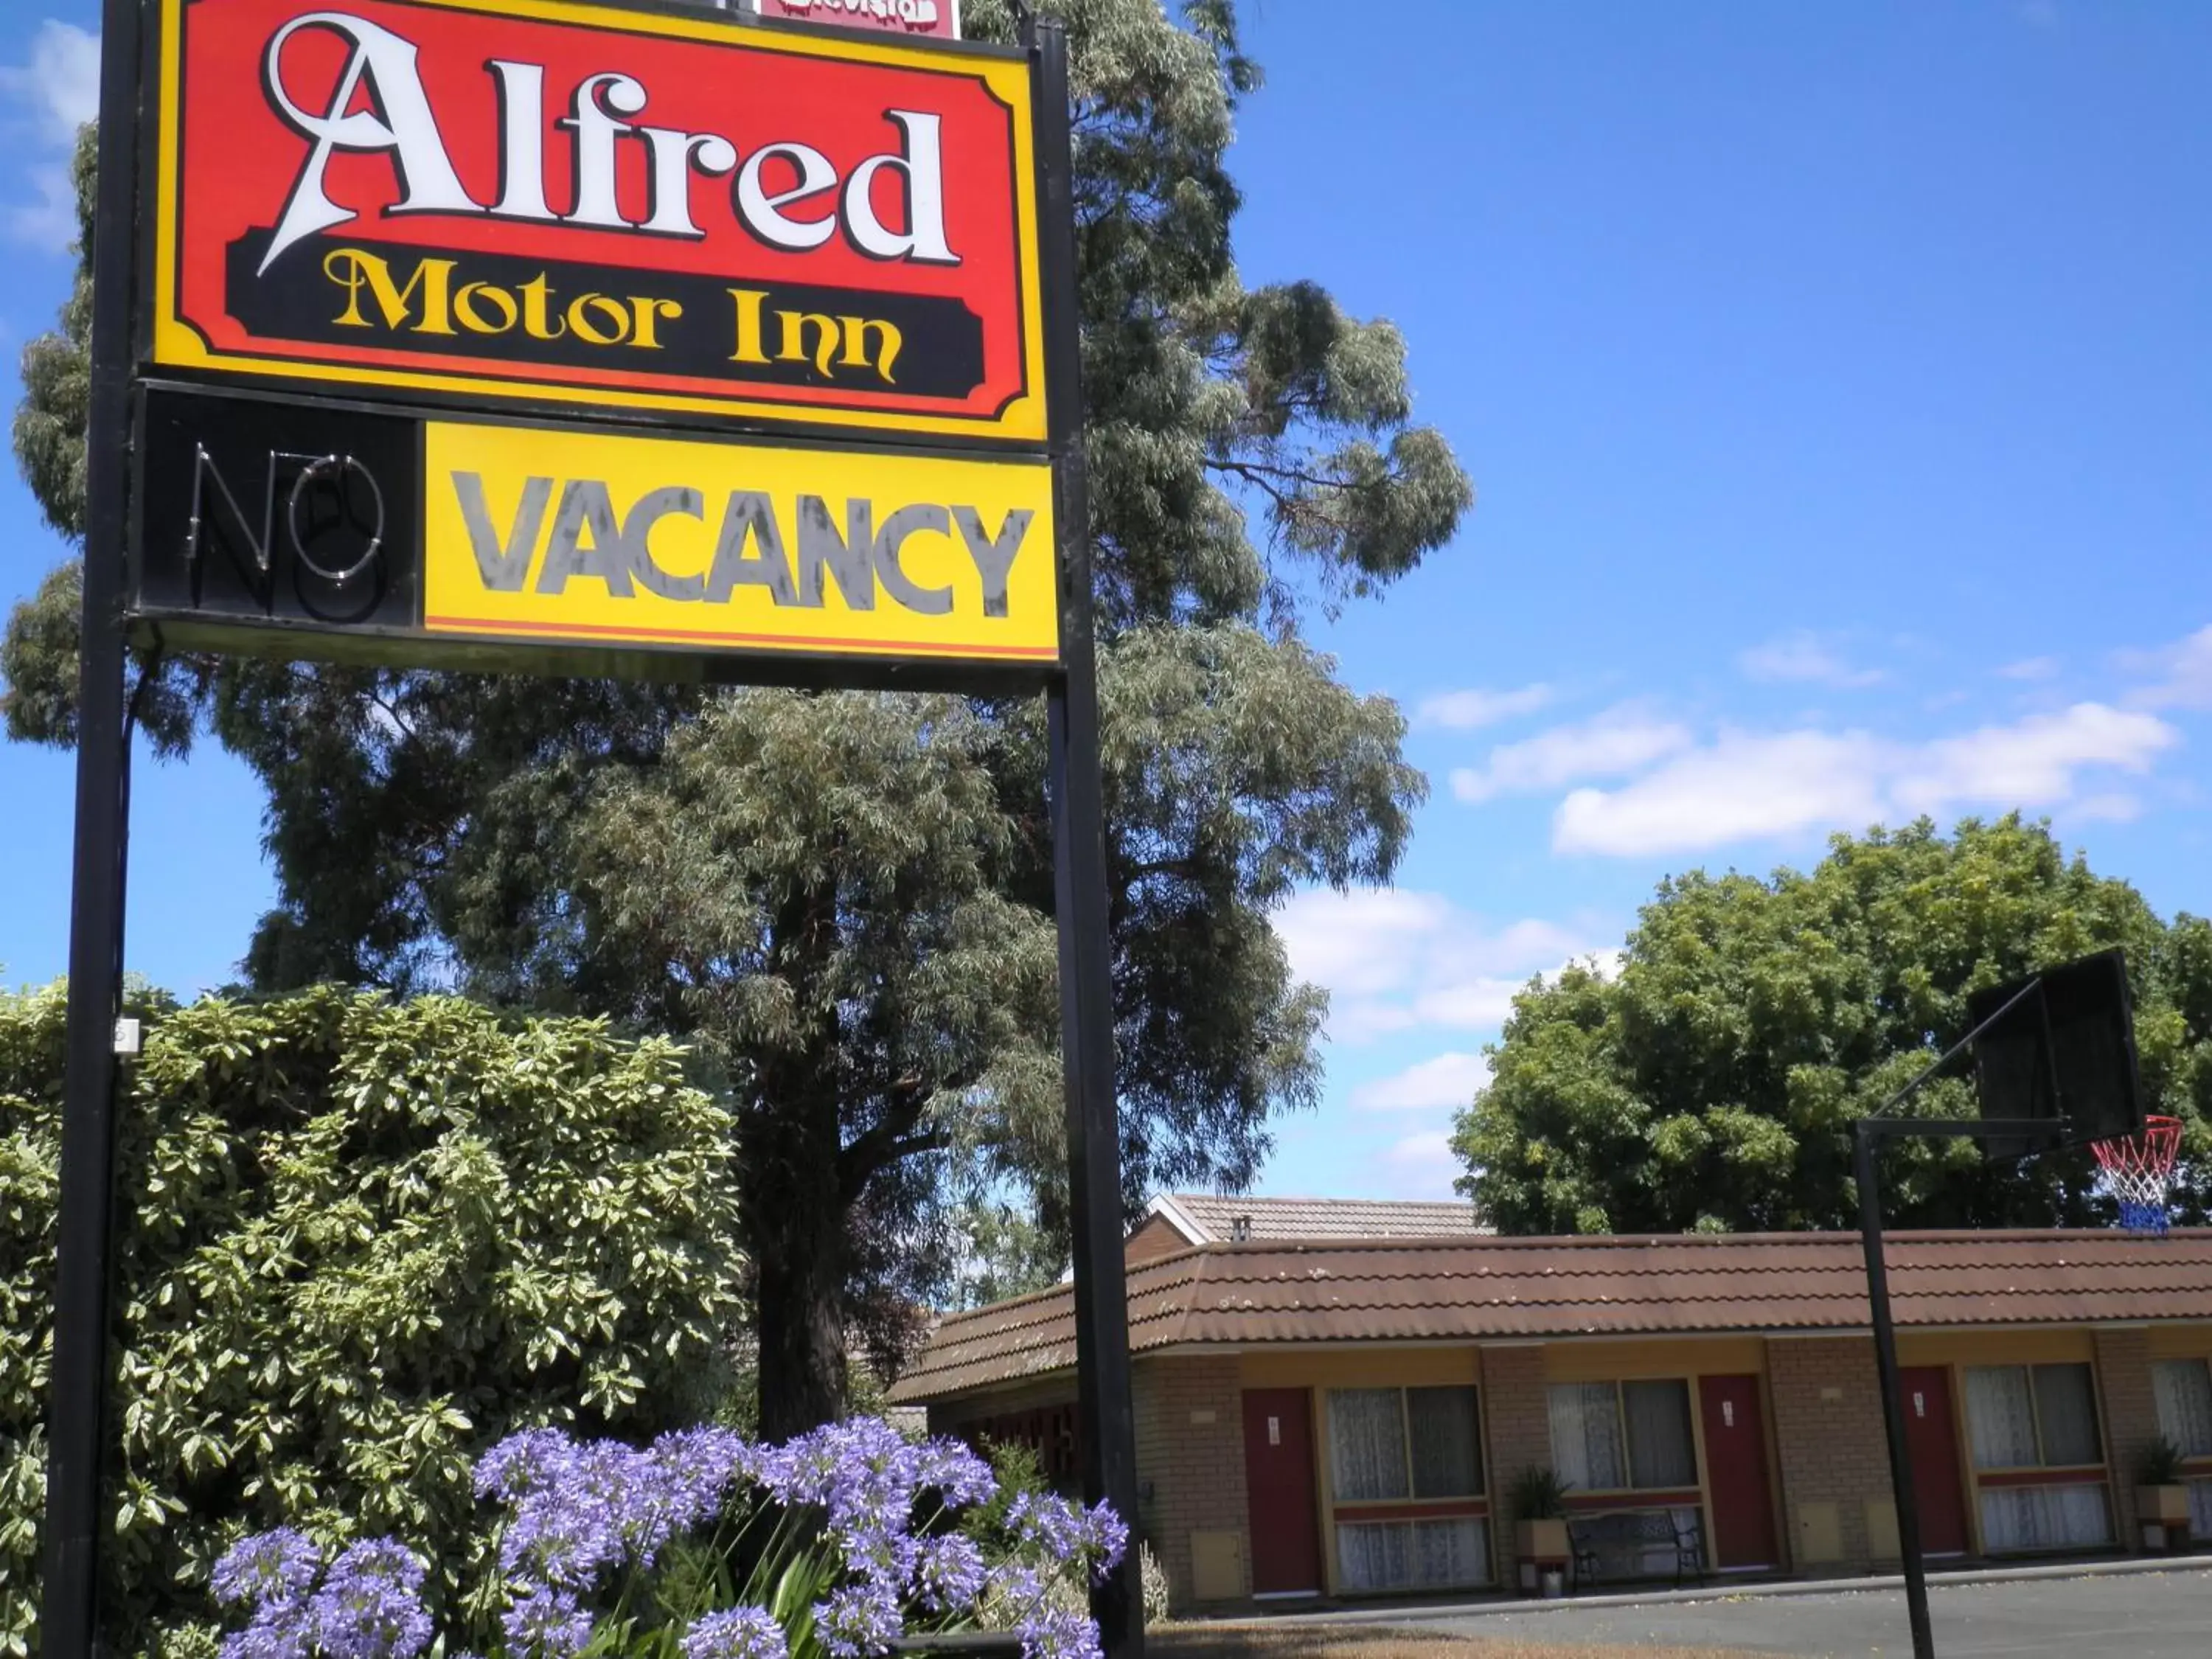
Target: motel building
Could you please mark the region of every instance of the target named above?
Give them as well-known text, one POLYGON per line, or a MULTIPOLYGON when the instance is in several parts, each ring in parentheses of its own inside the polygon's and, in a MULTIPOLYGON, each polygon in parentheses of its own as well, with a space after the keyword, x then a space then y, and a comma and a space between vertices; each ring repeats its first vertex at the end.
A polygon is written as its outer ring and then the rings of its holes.
MULTIPOLYGON (((1230 1612, 1287 1602, 1525 1593, 1553 1571, 1562 1589, 1893 1571, 1899 1551, 1862 1258, 1856 1234, 1498 1238, 1480 1231, 1469 1206, 1163 1197, 1127 1239, 1127 1295, 1142 1532, 1166 1572, 1177 1613, 1230 1612), (1564 1482, 1565 1528, 1530 1529, 1531 1545, 1565 1559, 1534 1559, 1518 1547, 1514 1489, 1531 1468, 1564 1482)), ((1932 1565, 2185 1548, 2212 1540, 2212 1228, 2148 1239, 2106 1231, 1892 1233, 1887 1255, 1924 1547, 1932 1565), (2137 1493, 2141 1460, 2161 1436, 2183 1451, 2187 1525, 2155 1526, 2155 1495, 2137 1493)), ((1079 1467, 1072 1292, 1066 1285, 944 1319, 891 1395, 926 1410, 933 1431, 1030 1444, 1054 1480, 1073 1483, 1079 1467)))

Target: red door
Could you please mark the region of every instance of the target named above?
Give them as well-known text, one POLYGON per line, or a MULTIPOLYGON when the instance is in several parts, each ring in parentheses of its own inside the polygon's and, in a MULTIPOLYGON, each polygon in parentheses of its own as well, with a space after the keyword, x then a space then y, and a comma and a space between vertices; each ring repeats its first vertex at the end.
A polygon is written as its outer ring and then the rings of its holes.
POLYGON ((1308 1392, 1301 1389, 1247 1390, 1243 1395, 1245 1455, 1255 1595, 1318 1594, 1322 1583, 1316 1521, 1314 1455, 1308 1392))
POLYGON ((1923 1553, 1929 1555, 1964 1555, 1969 1548, 1968 1533, 1960 1479, 1958 1449, 1948 1371, 1943 1368, 1905 1368, 1900 1374, 1923 1553))
POLYGON ((1775 1567, 1779 1565, 1761 1400, 1756 1376, 1707 1376, 1700 1378, 1701 1412, 1711 1501, 1715 1565, 1723 1570, 1775 1567))

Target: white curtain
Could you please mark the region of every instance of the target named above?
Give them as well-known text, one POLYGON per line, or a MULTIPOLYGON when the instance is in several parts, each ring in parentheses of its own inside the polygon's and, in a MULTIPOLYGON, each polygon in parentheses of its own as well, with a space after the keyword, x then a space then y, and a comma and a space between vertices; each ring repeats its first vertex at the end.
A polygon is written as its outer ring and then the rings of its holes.
POLYGON ((2033 1398, 2027 1369, 2020 1366, 1972 1367, 1966 1371, 1966 1394, 1974 1464, 1980 1470, 2037 1467, 2039 1461, 2035 1431, 2033 1398))
POLYGON ((2161 1435, 2190 1457, 2212 1456, 2212 1368, 2203 1359, 2154 1362, 2152 1371, 2158 1419, 2161 1435))
POLYGON ((2191 1515, 2191 1528, 2193 1538, 2199 1540, 2212 1539, 2212 1479, 2199 1479, 2187 1482, 2191 1515))
POLYGON ((1404 1498, 1409 1496, 1401 1390, 1395 1389, 1331 1390, 1328 1396, 1334 1496, 1340 1503, 1404 1498))
POLYGON ((1342 1588, 1350 1592, 1376 1591, 1400 1587, 1407 1582, 1409 1527, 1401 1523, 1382 1524, 1340 1524, 1336 1530, 1342 1588))
POLYGON ((1352 1592, 1466 1587, 1487 1582, 1491 1574, 1486 1522, 1470 1518, 1401 1522, 1344 1523, 1336 1528, 1342 1587, 1352 1592))
POLYGON ((1464 1586, 1486 1582, 1491 1576, 1486 1522, 1469 1518, 1425 1521, 1413 1523, 1413 1541, 1411 1553, 1415 1586, 1437 1588, 1464 1586))
POLYGON ((1623 1383, 1632 1486, 1645 1490, 1689 1487, 1698 1485, 1694 1437, 1690 1414, 1686 1382, 1678 1379, 1623 1383))
POLYGON ((1980 1499, 1984 1547, 1991 1553, 2044 1550, 2102 1545, 2112 1542, 2112 1523, 2104 1486, 2087 1486, 2010 1487, 1983 1490, 1980 1499))
POLYGON ((1553 1384, 1547 1391, 1553 1471, 1562 1482, 1583 1492, 1622 1489, 1629 1486, 1629 1474, 1624 1452, 1615 1386, 1609 1383, 1553 1384))
POLYGON ((1413 1496, 1419 1499, 1477 1496, 1483 1491, 1477 1427, 1476 1390, 1472 1387, 1410 1389, 1407 1394, 1407 1412, 1411 1437, 1413 1496))
POLYGON ((2033 1368, 2033 1379, 2041 1434, 2043 1463, 2059 1468, 2102 1462, 2101 1441, 2098 1427, 2094 1389, 2088 1364, 2041 1364, 2033 1368))

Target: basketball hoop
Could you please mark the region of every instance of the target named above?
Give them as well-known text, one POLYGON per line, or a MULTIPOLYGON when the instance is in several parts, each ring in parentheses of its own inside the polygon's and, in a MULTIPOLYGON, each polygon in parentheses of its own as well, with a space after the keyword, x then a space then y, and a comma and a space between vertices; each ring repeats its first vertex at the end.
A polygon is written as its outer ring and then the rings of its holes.
POLYGON ((2131 1232, 2165 1235, 2169 1226, 2167 1197, 2170 1177, 2178 1154, 2183 1125, 2179 1118, 2149 1115, 2140 1133, 2092 1142, 2091 1150, 2100 1169, 2100 1189, 2115 1200, 2119 1208, 2119 1227, 2131 1232))

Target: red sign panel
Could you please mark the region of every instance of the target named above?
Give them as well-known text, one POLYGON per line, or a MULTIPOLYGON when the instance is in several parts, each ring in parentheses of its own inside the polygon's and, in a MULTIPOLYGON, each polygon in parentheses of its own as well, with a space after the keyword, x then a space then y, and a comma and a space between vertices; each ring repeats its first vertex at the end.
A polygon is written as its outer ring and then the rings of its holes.
POLYGON ((1028 72, 1023 60, 916 44, 530 0, 166 0, 154 357, 161 365, 390 387, 1030 440, 1044 432, 1028 72))
POLYGON ((763 16, 876 28, 945 40, 959 39, 958 0, 751 0, 755 9, 763 16))

